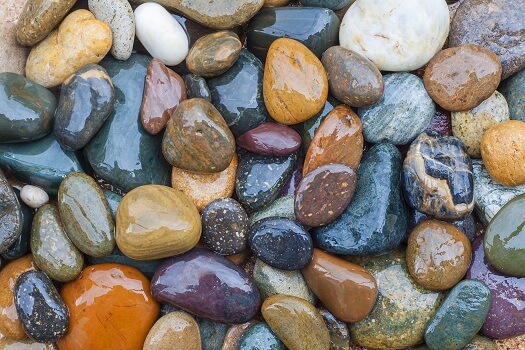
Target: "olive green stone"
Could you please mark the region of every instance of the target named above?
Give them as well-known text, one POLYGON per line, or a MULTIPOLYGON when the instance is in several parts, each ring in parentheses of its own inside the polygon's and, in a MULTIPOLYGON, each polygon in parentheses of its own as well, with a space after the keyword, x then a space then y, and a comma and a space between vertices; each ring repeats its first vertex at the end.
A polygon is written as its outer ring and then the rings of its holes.
POLYGON ((3 253, 18 239, 22 232, 22 216, 21 207, 16 196, 16 194, 1 170, 0 171, 0 253, 3 253))
POLYGON ((249 224, 252 225, 256 222, 266 218, 276 217, 283 218, 287 218, 291 220, 296 220, 294 209, 294 196, 290 195, 290 196, 281 197, 272 202, 269 206, 259 211, 254 212, 249 219, 249 224))
POLYGON ((91 177, 83 173, 72 173, 64 179, 59 189, 58 196, 58 205, 60 216, 63 221, 66 234, 79 250, 93 257, 101 257, 109 254, 115 249, 115 227, 109 206, 102 190, 91 177))
POLYGON ((74 245, 65 233, 64 226, 60 218, 58 208, 50 204, 47 204, 39 209, 33 220, 32 230, 30 242, 31 251, 38 267, 49 275, 53 280, 61 282, 67 282, 76 278, 80 273, 82 269, 84 260, 84 256, 74 245))

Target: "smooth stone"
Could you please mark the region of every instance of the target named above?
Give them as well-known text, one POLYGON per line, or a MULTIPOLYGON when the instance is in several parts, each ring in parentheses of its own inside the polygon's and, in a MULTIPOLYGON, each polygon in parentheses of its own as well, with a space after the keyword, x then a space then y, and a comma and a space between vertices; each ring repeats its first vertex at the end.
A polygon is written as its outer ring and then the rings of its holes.
MULTIPOLYGON (((466 235, 470 242, 474 240, 476 236, 476 223, 474 217, 474 213, 472 213, 463 220, 458 220, 450 222, 453 225, 462 232, 462 233, 466 235)), ((409 210, 409 221, 406 238, 408 241, 408 237, 417 225, 426 220, 432 219, 432 217, 428 215, 411 208, 409 210)))
POLYGON ((242 49, 242 45, 237 35, 230 31, 222 31, 206 35, 197 40, 190 50, 186 58, 186 64, 188 68, 193 74, 206 78, 214 77, 220 75, 228 70, 236 61, 242 49))
POLYGON ((430 219, 423 222, 416 226, 409 236, 407 246, 406 257, 408 268, 410 274, 418 284, 424 288, 437 291, 450 289, 456 285, 464 276, 469 265, 471 256, 471 247, 470 242, 466 236, 458 229, 450 223, 430 219))
POLYGON ((247 329, 257 322, 254 320, 245 323, 232 325, 229 327, 225 335, 224 341, 220 350, 238 350, 238 346, 240 338, 246 329, 247 329))
POLYGON ((287 183, 283 186, 277 198, 281 198, 287 196, 294 196, 295 192, 301 181, 303 177, 302 173, 303 169, 303 162, 304 160, 300 158, 297 162, 295 167, 287 183))
POLYGON ((1 169, 0 171, 0 253, 6 252, 11 245, 16 242, 22 233, 23 226, 22 209, 16 194, 1 169))
POLYGON ((105 70, 101 66, 90 64, 83 67, 66 79, 62 85, 59 103, 55 114, 54 133, 57 140, 65 150, 74 151, 84 148, 100 129, 109 116, 113 109, 113 105, 115 100, 115 94, 112 81, 105 70))
POLYGON ((464 144, 457 138, 450 136, 442 136, 435 132, 425 131, 411 145, 404 161, 402 177, 405 200, 410 207, 439 219, 446 220, 460 220, 466 218, 472 211, 474 207, 474 184, 472 168, 472 163, 466 151, 464 144))
POLYGON ((514 120, 509 120, 497 124, 486 131, 481 140, 480 148, 482 158, 487 170, 492 178, 504 185, 511 186, 521 185, 525 184, 525 122, 514 120))
POLYGON ((401 192, 401 181, 400 177, 402 157, 396 147, 390 144, 384 143, 373 146, 365 155, 357 172, 357 186, 351 202, 344 212, 333 222, 325 226, 313 229, 313 236, 316 246, 330 253, 349 255, 368 255, 385 253, 397 247, 401 242, 405 233, 408 219, 404 201, 401 192), (374 201, 369 200, 374 197, 374 201))
POLYGON ((111 28, 113 36, 113 40, 110 53, 115 59, 125 61, 130 57, 133 49, 133 45, 135 37, 135 19, 132 8, 127 0, 89 0, 88 2, 89 10, 94 14, 95 18, 104 22, 111 28))
POLYGON ((157 185, 146 185, 137 188, 127 193, 122 200, 118 208, 116 218, 116 241, 119 248, 125 255, 133 259, 142 260, 158 259, 180 254, 188 251, 196 245, 201 235, 201 220, 197 209, 188 197, 181 192, 170 187, 157 185))
POLYGON ((49 201, 49 197, 47 193, 42 189, 36 186, 29 185, 25 185, 20 192, 20 197, 24 204, 34 209, 38 209, 49 201))
POLYGON ((460 282, 452 289, 429 322, 427 328, 425 335, 425 342, 430 349, 437 350, 452 350, 464 348, 481 328, 487 316, 491 302, 491 294, 489 289, 483 282, 474 280, 465 280, 460 282), (449 326, 454 324, 454 328, 449 326))
POLYGON ((176 311, 163 316, 155 323, 149 332, 144 343, 143 350, 202 350, 201 341, 199 328, 197 323, 192 316, 184 312, 176 311))
POLYGON ((63 350, 74 350, 79 349, 102 350, 118 349, 141 350, 148 333, 158 318, 159 310, 159 304, 152 298, 149 280, 136 269, 118 264, 103 264, 86 267, 77 279, 64 285, 61 290, 61 295, 70 312, 70 325, 65 336, 57 341, 58 349, 63 350))
POLYGON ((337 44, 338 34, 340 22, 335 13, 331 10, 326 8, 312 7, 276 7, 274 8, 265 8, 258 12, 249 22, 247 35, 248 49, 252 52, 263 62, 267 59, 267 55, 269 48, 274 41, 280 38, 288 38, 296 40, 303 44, 319 58, 328 48, 337 44))
POLYGON ((322 56, 322 61, 327 73, 330 90, 334 97, 349 106, 356 107, 363 107, 374 104, 380 99, 383 93, 384 87, 383 79, 381 73, 373 63, 363 56, 353 51, 345 49, 340 46, 333 46, 324 52, 322 56))
POLYGON ((235 179, 238 163, 238 157, 234 154, 230 164, 226 169, 218 173, 198 173, 173 167, 172 172, 171 181, 172 187, 182 192, 188 196, 196 206, 200 212, 210 203, 215 200, 222 198, 227 198, 231 197, 234 191, 235 183, 235 179))
POLYGON ((27 254, 27 255, 12 261, 3 268, 0 272, 0 330, 1 334, 14 340, 21 340, 27 337, 24 330, 16 309, 14 297, 14 290, 16 281, 24 272, 37 269, 36 265, 31 254, 27 254))
POLYGON ((450 111, 463 111, 472 109, 478 106, 485 100, 490 97, 499 85, 501 77, 501 64, 497 55, 493 52, 483 47, 470 44, 466 44, 446 49, 439 52, 432 58, 425 69, 423 80, 426 89, 432 99, 443 108, 450 111))
POLYGON ((33 255, 35 263, 54 280, 61 282, 67 282, 75 279, 80 273, 82 269, 84 261, 84 256, 75 246, 68 237, 65 231, 63 222, 59 214, 59 210, 53 204, 47 204, 39 209, 33 220, 30 242, 31 251, 33 255))
POLYGON ((443 299, 441 293, 428 291, 417 284, 410 275, 406 264, 404 250, 395 250, 381 256, 371 257, 353 258, 352 261, 362 266, 370 272, 376 279, 379 293, 378 300, 371 314, 363 320, 356 323, 348 323, 351 337, 359 346, 377 349, 404 349, 418 344, 423 341, 427 323, 434 314, 443 299))
POLYGON ((303 176, 305 176, 310 172, 322 166, 334 163, 340 163, 356 170, 361 160, 363 152, 363 131, 361 121, 354 111, 345 105, 339 105, 332 110, 320 124, 316 130, 306 153, 303 169, 303 176))
POLYGON ((328 8, 335 11, 337 10, 341 10, 352 2, 352 0, 341 0, 343 1, 337 0, 300 0, 300 3, 304 6, 310 6, 315 7, 328 8))
POLYGON ((29 242, 31 233, 31 229, 33 218, 33 209, 24 204, 20 197, 20 192, 15 188, 13 188, 19 200, 21 210, 22 224, 22 230, 16 241, 10 246, 1 254, 2 258, 8 260, 12 260, 17 259, 28 253, 30 251, 30 247, 29 242))
POLYGON ((328 79, 324 68, 320 60, 304 45, 296 40, 285 38, 278 38, 269 47, 264 71, 263 94, 266 107, 271 117, 276 121, 282 124, 289 125, 297 124, 311 118, 321 111, 328 97, 328 79))
MULTIPOLYGON (((223 74, 217 77, 208 80, 207 83, 211 97, 211 101, 223 117, 234 135, 238 136, 264 123, 268 116, 268 112, 265 105, 263 97, 263 76, 264 68, 260 60, 249 51, 243 48, 237 60, 229 70, 223 74)), ((205 88, 201 87, 199 89, 201 96, 205 88)))
POLYGON ((227 198, 223 199, 217 199, 206 206, 201 213, 202 229, 202 238, 207 248, 222 255, 231 255, 239 253, 246 249, 248 242, 248 238, 247 234, 248 228, 248 216, 240 204, 232 198, 227 198))
POLYGON ((464 144, 470 157, 475 158, 481 158, 481 151, 480 146, 483 135, 492 127, 500 123, 510 119, 509 110, 506 100, 497 90, 493 94, 476 107, 468 111, 456 112, 452 112, 451 117, 453 135, 461 140, 464 144))
POLYGON ((322 110, 315 116, 298 125, 298 130, 301 134, 302 144, 303 153, 306 154, 308 149, 315 134, 320 125, 326 118, 331 111, 337 106, 342 103, 329 95, 327 100, 322 110))
POLYGON ((43 343, 48 343, 55 342, 65 334, 69 325, 69 313, 68 309, 50 278, 43 271, 29 271, 24 273, 17 279, 14 290, 15 304, 19 318, 21 322, 25 332, 32 340, 43 343))
POLYGON ((134 14, 135 18, 136 34, 137 37, 152 57, 158 59, 168 66, 174 66, 184 61, 188 53, 189 49, 188 37, 179 23, 164 7, 158 4, 151 2, 142 4, 135 9, 134 14))
POLYGON ((199 248, 195 248, 188 253, 170 258, 161 264, 151 282, 153 295, 156 300, 169 303, 179 307, 197 316, 207 318, 218 322, 229 323, 241 323, 249 321, 258 313, 261 302, 259 292, 252 278, 247 275, 239 266, 218 254, 199 248))
POLYGON ((205 79, 199 76, 192 74, 187 74, 182 77, 186 88, 187 99, 196 98, 202 98, 207 100, 211 102, 211 93, 209 89, 208 85, 205 79))
POLYGON ((16 38, 16 25, 23 10, 27 1, 20 1, 0 2, 0 16, 3 20, 0 25, 0 42, 2 42, 2 49, 0 52, 0 72, 10 72, 24 75, 26 62, 29 53, 29 49, 19 44, 16 38))
POLYGON ((297 270, 291 270, 289 271, 276 268, 265 263, 261 260, 257 258, 253 270, 253 278, 255 281, 263 299, 266 299, 271 296, 279 294, 289 295, 306 300, 311 304, 315 304, 315 296, 309 288, 301 272, 297 270))
POLYGON ((338 319, 345 322, 357 322, 368 316, 372 310, 376 302, 378 294, 377 286, 375 278, 361 266, 331 255, 318 249, 314 249, 313 258, 309 265, 305 266, 301 271, 309 287, 320 300, 327 309, 338 319))
POLYGON ((504 96, 508 104, 511 119, 516 120, 525 121, 525 68, 519 72, 506 79, 500 91, 504 96))
POLYGON ((253 153, 265 156, 286 156, 294 152, 300 148, 301 144, 301 136, 293 129, 284 125, 272 122, 266 122, 238 136, 236 140, 237 146, 241 147, 253 153))
POLYGON ((115 225, 106 199, 102 190, 94 180, 89 176, 83 173, 72 173, 65 178, 60 186, 58 194, 58 207, 61 219, 64 225, 64 229, 68 237, 79 250, 88 255, 94 257, 100 257, 108 255, 115 249, 115 225))
POLYGON ((499 341, 497 345, 494 341, 479 335, 475 335, 472 339, 462 350, 496 350, 500 349, 501 350, 513 350, 517 348, 513 346, 512 341, 512 338, 508 340, 512 347, 506 348, 498 345, 503 345, 499 341))
POLYGON ((330 339, 328 330, 320 313, 313 305, 303 299, 291 296, 279 294, 270 297, 264 301, 261 311, 264 319, 273 331, 289 350, 330 350, 330 339))
POLYGON ((363 126, 363 134, 366 141, 373 143, 377 143, 385 141, 398 145, 404 145, 409 143, 425 130, 435 114, 435 107, 434 103, 426 91, 421 79, 414 75, 409 73, 392 73, 384 76, 384 92, 380 100, 375 104, 371 106, 358 109, 358 114, 361 119, 363 126))
POLYGON ((111 30, 104 22, 97 20, 91 12, 82 9, 73 12, 64 19, 58 28, 31 50, 26 65, 26 77, 48 88, 59 86, 72 74, 85 65, 99 63, 110 49, 112 42, 112 35, 111 30))
POLYGON ((321 166, 310 172, 304 176, 296 190, 294 206, 297 221, 306 226, 313 227, 317 227, 325 225, 337 219, 344 211, 350 203, 355 191, 357 182, 357 176, 353 169, 345 165, 336 163, 321 166))
POLYGON ((201 338, 202 350, 220 350, 227 332, 229 325, 223 323, 217 322, 204 318, 197 317, 196 319, 199 327, 200 333, 201 338))
POLYGON ((118 209, 118 207, 123 197, 123 195, 119 194, 103 188, 102 190, 106 199, 113 219, 115 219, 116 213, 118 209))
POLYGON ((266 218, 255 223, 248 229, 248 239, 250 247, 254 255, 267 264, 273 267, 284 270, 295 270, 303 268, 311 261, 313 252, 313 243, 310 234, 298 223, 288 219, 280 218, 266 218))
POLYGON ((8 338, 2 338, 0 341, 0 349, 11 350, 59 350, 54 343, 49 344, 43 343, 38 343, 33 341, 29 339, 19 340, 15 340, 8 338))
POLYGON ((460 5, 451 23, 449 39, 449 45, 453 47, 468 43, 479 45, 491 50, 498 55, 502 65, 502 80, 507 78, 525 67, 525 43, 522 39, 525 25, 521 14, 525 12, 525 3, 518 1, 510 3, 502 0, 493 1, 483 0, 464 0, 460 5))
POLYGON ((450 22, 447 4, 441 0, 427 0, 423 1, 413 0, 408 1, 400 0, 390 0, 380 4, 372 0, 356 0, 346 13, 342 21, 339 33, 339 40, 342 47, 356 52, 367 58, 375 64, 379 70, 400 72, 418 69, 427 63, 443 46, 449 33, 450 22))
POLYGON ((327 310, 323 308, 318 309, 322 316, 328 329, 330 335, 330 339, 331 345, 330 350, 350 350, 350 336, 348 327, 346 323, 339 320, 327 310))
POLYGON ((59 24, 76 2, 76 0, 54 1, 56 0, 37 0, 35 1, 27 1, 23 11, 21 14, 16 27, 16 39, 21 45, 28 46, 33 46, 43 40, 59 24))
POLYGON ((240 158, 239 165, 237 170, 235 192, 240 203, 256 211, 264 208, 273 202, 277 197, 280 191, 289 178, 293 170, 297 160, 297 152, 285 157, 266 157, 247 152, 244 154, 239 154, 240 158))
POLYGON ((482 281, 488 286, 491 292, 492 299, 487 318, 481 330, 482 334, 493 339, 503 339, 510 338, 525 334, 525 323, 522 322, 525 316, 525 310, 523 307, 523 297, 525 294, 525 278, 515 277, 508 276, 496 270, 485 256, 483 241, 484 236, 478 236, 472 245, 473 254, 471 263, 466 275, 466 279, 473 279, 482 281))
POLYGON ((46 88, 18 74, 6 72, 0 74, 0 142, 25 142, 39 139, 51 132, 53 125, 53 120, 57 102, 55 96, 46 88))
POLYGON ((239 341, 238 346, 238 350, 285 350, 286 348, 284 345, 275 334, 270 327, 266 322, 258 322, 246 330, 242 335, 239 341))
POLYGON ((140 112, 142 125, 146 131, 152 135, 159 133, 166 125, 177 107, 182 101, 186 99, 186 90, 183 79, 176 73, 167 67, 159 60, 155 58, 150 61, 147 70, 143 98, 140 112))
POLYGON ((288 195, 274 200, 271 204, 264 208, 260 210, 255 212, 250 216, 249 221, 250 226, 256 222, 266 218, 276 217, 281 218, 286 218, 292 220, 296 220, 294 209, 294 195, 288 195))
POLYGON ((500 209, 490 222, 485 231, 484 242, 485 253, 486 257, 493 267, 507 275, 525 277, 525 231, 523 228, 525 225, 523 218, 525 214, 523 211, 525 200, 525 195, 521 195, 511 200, 500 209))
POLYGON ((144 81, 150 59, 146 56, 134 54, 124 63, 107 57, 101 64, 108 73, 114 84, 116 98, 113 111, 106 122, 95 137, 91 141, 85 149, 86 157, 96 174, 109 183, 125 191, 129 191, 139 186, 149 184, 169 184, 171 168, 159 151, 162 139, 161 135, 153 136, 147 133, 142 127, 139 116, 144 88, 144 81))

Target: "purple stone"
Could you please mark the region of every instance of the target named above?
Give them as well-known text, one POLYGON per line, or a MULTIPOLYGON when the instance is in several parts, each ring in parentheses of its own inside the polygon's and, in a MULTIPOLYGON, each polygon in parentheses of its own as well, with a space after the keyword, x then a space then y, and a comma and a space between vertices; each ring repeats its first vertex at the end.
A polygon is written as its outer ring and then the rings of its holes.
POLYGON ((302 179, 303 165, 304 162, 303 159, 299 159, 297 162, 296 168, 294 170, 289 181, 288 181, 279 194, 278 198, 279 198, 291 195, 295 195, 296 190, 300 183, 302 179))
POLYGON ((297 131, 287 126, 273 122, 266 122, 253 129, 248 131, 237 137, 237 145, 253 153, 265 156, 284 156, 289 155, 296 151, 301 146, 301 137, 297 131))

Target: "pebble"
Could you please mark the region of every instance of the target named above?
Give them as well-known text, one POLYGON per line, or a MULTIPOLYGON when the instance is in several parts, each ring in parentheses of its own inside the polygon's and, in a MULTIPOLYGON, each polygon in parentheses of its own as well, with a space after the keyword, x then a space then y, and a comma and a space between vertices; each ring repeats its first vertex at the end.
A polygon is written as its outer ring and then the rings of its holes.
POLYGON ((514 120, 508 120, 500 123, 490 128, 482 137, 480 146, 482 158, 487 170, 492 178, 504 185, 508 186, 525 185, 525 122, 514 120))
POLYGON ((256 222, 265 218, 275 217, 286 218, 292 220, 296 220, 294 209, 294 195, 288 195, 283 197, 275 199, 269 206, 255 212, 250 216, 249 221, 250 226, 256 222))
POLYGON ((167 67, 158 59, 154 58, 149 63, 147 70, 141 109, 140 112, 142 125, 146 131, 152 135, 156 135, 163 130, 177 107, 182 101, 186 99, 186 90, 184 82, 179 75, 167 67))
POLYGON ((14 188, 13 188, 20 204, 21 209, 22 225, 22 231, 20 235, 15 242, 11 245, 1 254, 2 258, 8 260, 12 260, 17 259, 28 253, 30 250, 29 241, 31 233, 31 227, 33 219, 33 209, 24 204, 24 203, 20 197, 21 192, 14 188))
POLYGON ((283 187, 280 192, 277 198, 281 198, 287 196, 293 196, 299 184, 303 177, 302 175, 303 167, 303 159, 298 159, 298 161, 288 181, 283 187))
POLYGON ((245 323, 232 325, 229 327, 225 335, 224 341, 220 350, 238 350, 238 346, 240 338, 246 329, 250 327, 256 323, 256 321, 252 320, 245 323))
POLYGON ((300 298, 279 294, 270 297, 264 301, 261 310, 264 319, 273 331, 289 350, 330 350, 330 339, 328 330, 320 313, 312 304, 300 298))
POLYGON ((17 312, 25 332, 32 340, 42 343, 48 343, 55 342, 65 334, 69 325, 69 313, 68 309, 51 280, 43 271, 28 271, 19 276, 15 284, 14 293, 15 304, 17 312))
POLYGON ((270 327, 266 322, 258 322, 246 330, 242 335, 239 341, 238 346, 238 350, 285 350, 286 348, 284 345, 275 334, 270 327))
POLYGON ((49 201, 49 197, 47 193, 42 189, 36 186, 29 185, 25 185, 20 192, 20 197, 23 202, 28 206, 34 209, 38 209, 49 201))
POLYGON ((266 122, 240 135, 236 139, 236 145, 256 154, 266 156, 286 156, 291 154, 299 149, 301 145, 301 137, 297 131, 287 126, 272 122, 266 122))
POLYGON ((194 318, 188 313, 180 311, 175 311, 162 316, 152 327, 147 336, 144 343, 143 350, 201 350, 201 339, 198 325, 194 318))
POLYGON ((197 209, 188 197, 181 192, 170 187, 157 185, 146 185, 137 188, 127 193, 119 205, 116 217, 116 242, 120 250, 128 257, 139 260, 158 259, 180 254, 188 251, 196 245, 201 235, 201 220, 197 209))
POLYGON ((27 349, 34 350, 58 350, 57 346, 53 343, 48 344, 44 343, 38 343, 33 341, 29 339, 19 340, 15 340, 8 338, 2 338, 0 341, 0 348, 8 350, 23 350, 27 349))
POLYGON ((112 35, 111 30, 104 22, 97 20, 91 12, 82 9, 73 12, 64 19, 58 28, 31 50, 26 65, 26 77, 48 88, 60 86, 69 76, 82 67, 91 63, 99 63, 110 49, 112 42, 112 35))
POLYGON ((0 206, 1 210, 0 215, 1 218, 0 223, 0 253, 4 253, 11 245, 17 241, 22 232, 23 224, 21 206, 14 190, 2 171, 0 169, 0 206))
POLYGON ((88 3, 89 9, 97 19, 103 21, 111 28, 113 36, 113 40, 110 53, 115 59, 125 61, 130 57, 133 49, 133 45, 135 37, 135 19, 132 7, 127 0, 89 0, 88 3))
POLYGON ((207 318, 217 322, 230 323, 241 323, 249 321, 258 313, 261 303, 260 295, 255 283, 239 266, 220 255, 200 248, 196 248, 184 254, 165 260, 157 270, 151 281, 151 285, 153 296, 158 301, 172 304, 190 312, 194 315, 207 318))
POLYGON ((148 2, 137 7, 134 12, 136 36, 153 58, 156 58, 166 65, 171 66, 177 65, 186 59, 189 49, 188 38, 184 30, 179 23, 165 8, 158 4, 152 2, 148 2))
POLYGON ((205 79, 199 76, 192 74, 187 74, 182 77, 186 88, 187 98, 202 98, 207 100, 211 102, 211 94, 207 83, 205 79))
POLYGON ((505 81, 502 85, 501 92, 504 96, 508 104, 509 109, 510 119, 517 120, 525 122, 525 69, 522 69, 520 72, 516 73, 507 79, 505 81))
POLYGON ((323 107, 328 97, 328 78, 320 60, 305 46, 296 40, 285 38, 279 38, 272 43, 268 50, 264 73, 263 92, 265 104, 271 117, 277 122, 287 125, 297 124, 315 116, 323 107))
POLYGON ((318 114, 302 123, 297 126, 297 128, 301 135, 302 141, 302 148, 305 155, 308 149, 315 134, 320 125, 326 118, 331 111, 337 106, 341 104, 339 101, 329 95, 327 100, 322 110, 318 114))
POLYGON ((309 265, 303 268, 301 271, 308 285, 314 293, 328 310, 339 320, 346 322, 357 322, 368 316, 372 310, 376 302, 378 294, 377 286, 375 278, 361 266, 331 255, 319 249, 314 249, 313 258, 309 265))
POLYGON ((451 113, 442 109, 438 107, 431 121, 426 130, 431 130, 435 131, 444 136, 453 136, 451 121, 451 113))
POLYGON ((220 350, 227 332, 229 325, 223 323, 217 322, 204 318, 197 317, 196 319, 200 330, 202 350, 220 350))
POLYGON ((115 99, 115 94, 112 82, 105 69, 98 65, 92 64, 88 64, 77 71, 72 75, 66 79, 62 85, 59 103, 55 115, 55 119, 53 131, 57 140, 64 149, 70 151, 76 151, 86 146, 99 130, 112 112, 115 99))
POLYGON ((64 285, 61 290, 61 295, 70 312, 70 323, 67 334, 57 341, 58 349, 63 350, 71 350, 82 349, 99 350, 116 349, 141 350, 148 333, 158 318, 159 310, 159 304, 152 298, 149 280, 136 269, 118 264, 102 264, 86 267, 77 279, 64 285), (119 328, 118 325, 126 325, 119 328))
POLYGON ((347 105, 354 107, 363 107, 375 104, 381 98, 384 88, 383 78, 380 72, 374 64, 366 58, 358 53, 344 48, 340 46, 334 46, 323 52, 322 61, 327 73, 330 90, 333 96, 347 105))
POLYGON ((417 69, 424 65, 442 48, 449 33, 450 20, 448 7, 445 1, 439 0, 426 0, 422 1, 414 0, 407 1, 401 0, 393 0, 377 3, 373 0, 356 0, 346 13, 342 21, 339 36, 340 45, 344 48, 357 52, 370 60, 382 71, 409 71, 417 69))
POLYGON ((318 309, 322 316, 328 329, 330 335, 330 339, 331 345, 330 350, 350 350, 350 336, 347 324, 339 320, 327 310, 323 308, 318 309))
MULTIPOLYGON (((474 214, 473 212, 463 220, 458 220, 449 222, 458 229, 472 242, 476 236, 476 221, 474 218, 474 214)), ((418 211, 410 207, 409 212, 409 221, 406 238, 407 240, 409 235, 414 229, 417 225, 426 220, 432 219, 432 217, 418 211)))
POLYGON ((475 158, 481 158, 481 151, 480 146, 483 135, 492 127, 510 118, 508 105, 501 93, 495 91, 491 96, 486 99, 479 105, 471 110, 459 112, 453 112, 451 116, 452 128, 454 136, 460 139, 464 144, 470 157, 475 158))
POLYGON ((450 111, 465 111, 475 108, 492 95, 500 83, 502 68, 498 56, 490 50, 480 46, 469 44, 465 44, 455 47, 446 49, 439 52, 432 58, 425 69, 423 80, 426 89, 432 99, 443 108, 450 111))
POLYGON ((26 1, 6 1, 0 3, 0 15, 3 20, 0 25, 0 42, 2 42, 2 49, 0 52, 0 72, 10 72, 24 75, 26 62, 29 52, 29 48, 24 47, 17 42, 16 35, 16 26, 25 5, 26 1))
POLYGON ((363 126, 363 134, 366 141, 373 143, 377 143, 386 141, 398 145, 404 145, 409 143, 427 128, 435 113, 435 107, 434 103, 426 91, 423 83, 421 79, 414 75, 409 73, 393 73, 384 75, 384 93, 380 100, 375 104, 371 106, 358 109, 358 114, 361 119, 363 126))

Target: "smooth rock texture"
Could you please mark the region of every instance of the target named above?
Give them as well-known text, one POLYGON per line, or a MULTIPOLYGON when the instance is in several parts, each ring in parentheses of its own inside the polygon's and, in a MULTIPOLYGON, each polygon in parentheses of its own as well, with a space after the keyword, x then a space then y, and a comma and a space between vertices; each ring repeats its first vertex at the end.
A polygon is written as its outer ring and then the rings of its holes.
POLYGON ((19 44, 16 39, 16 25, 27 1, 21 0, 23 1, 3 2, 0 5, 0 16, 4 19, 0 27, 0 40, 3 44, 0 53, 0 72, 10 72, 24 75, 26 62, 29 53, 29 49, 19 44))
POLYGON ((69 313, 68 309, 51 280, 43 271, 29 271, 24 273, 17 279, 14 290, 15 305, 21 322, 25 332, 32 340, 43 343, 48 343, 55 342, 65 334, 69 325, 69 313))
MULTIPOLYGON (((435 104, 425 90, 422 80, 413 74, 407 73, 392 73, 384 76, 384 92, 380 100, 375 104, 371 106, 359 109, 358 114, 363 124, 363 133, 365 140, 372 143, 388 142, 398 145, 404 145, 409 143, 421 133, 429 124, 435 113, 435 104)), ((429 0, 432 1, 443 1, 441 0, 429 0)))
POLYGON ((525 69, 522 69, 521 71, 508 78, 502 85, 501 92, 504 96, 508 104, 511 119, 516 120, 525 121, 525 69))
POLYGON ((298 125, 298 131, 300 132, 302 140, 302 146, 303 152, 305 155, 310 145, 315 133, 319 127, 322 122, 335 107, 341 104, 338 100, 329 95, 327 100, 322 110, 315 116, 298 125))
POLYGON ((127 193, 122 200, 118 208, 116 218, 116 241, 119 248, 126 256, 139 260, 146 260, 163 258, 184 253, 196 245, 201 235, 201 220, 196 207, 186 195, 170 187, 157 185, 146 185, 137 188, 127 193))
POLYGON ((237 265, 218 254, 199 248, 195 248, 185 254, 170 258, 161 264, 151 281, 153 296, 158 301, 172 304, 190 312, 195 315, 219 322, 230 323, 241 323, 249 321, 258 313, 261 302, 260 295, 254 281, 237 265))
POLYGON ((184 312, 176 311, 163 316, 154 324, 144 342, 143 350, 201 350, 201 339, 198 324, 192 316, 184 312))
POLYGON ((314 293, 328 310, 338 319, 347 322, 356 322, 365 318, 372 310, 377 299, 378 293, 376 281, 374 277, 362 267, 358 265, 333 256, 318 249, 314 249, 313 258, 309 265, 302 269, 301 271, 308 285, 314 293))
POLYGON ((298 150, 301 145, 301 136, 293 129, 281 124, 270 122, 266 122, 246 132, 237 137, 236 141, 237 145, 253 153, 265 156, 286 156, 298 150))
POLYGON ((57 101, 55 97, 49 90, 38 84, 18 74, 5 72, 0 74, 0 142, 25 142, 39 139, 48 134, 52 129, 55 110, 57 105, 57 101))
POLYGON ((148 333, 158 318, 159 310, 159 304, 152 298, 149 281, 143 274, 133 268, 117 264, 102 264, 85 268, 77 279, 63 286, 61 290, 61 295, 70 312, 70 324, 67 334, 57 342, 59 350, 87 349, 96 350, 115 350, 120 349, 141 350, 148 333))
POLYGON ((115 94, 112 81, 103 67, 93 64, 88 64, 77 71, 65 80, 61 88, 61 92, 58 106, 55 115, 55 121, 53 130, 57 140, 65 150, 72 151, 76 151, 86 146, 99 130, 112 112, 115 99, 115 94))
POLYGON ((266 322, 260 322, 253 325, 244 332, 241 337, 238 344, 238 350, 283 350, 287 349, 271 329, 266 322))
POLYGON ((449 45, 452 47, 467 43, 479 45, 491 50, 498 55, 502 65, 502 79, 505 79, 525 67, 525 42, 522 41, 525 24, 521 15, 525 10, 525 3, 518 1, 510 3, 503 0, 492 1, 484 0, 466 0, 461 3, 457 10, 450 27, 449 45))
POLYGON ((31 227, 33 219, 33 210, 29 207, 24 204, 20 197, 20 193, 15 187, 14 189, 15 193, 18 197, 21 209, 22 227, 21 233, 15 242, 8 247, 1 255, 4 259, 8 260, 12 260, 17 259, 28 253, 30 250, 29 241, 31 233, 31 227))
POLYGON ((14 190, 2 171, 0 169, 0 253, 4 253, 12 244, 16 242, 19 237, 22 233, 23 226, 22 209, 14 190))
POLYGON ((249 221, 251 225, 260 220, 271 217, 276 217, 287 218, 291 220, 296 220, 294 209, 294 195, 288 195, 274 200, 271 204, 264 208, 260 210, 253 213, 250 217, 249 221))
MULTIPOLYGON (((476 230, 476 221, 474 218, 474 211, 468 217, 462 220, 457 220, 449 222, 458 229, 472 242, 477 235, 476 230)), ((432 219, 432 217, 426 214, 420 212, 410 207, 409 212, 409 224, 407 229, 406 240, 408 240, 408 237, 417 225, 426 220, 432 219)))
POLYGON ((287 125, 297 124, 314 116, 323 108, 328 96, 328 79, 324 68, 320 60, 305 46, 296 40, 285 38, 279 38, 273 42, 268 50, 264 73, 263 91, 264 101, 270 115, 275 121, 287 125))
POLYGON ((319 311, 321 314, 329 331, 331 345, 330 350, 350 350, 350 336, 347 324, 344 322, 339 320, 327 310, 323 308, 319 308, 319 311))
POLYGON ((407 212, 401 192, 400 174, 402 158, 396 147, 390 144, 384 143, 373 146, 365 155, 357 172, 357 186, 351 202, 341 216, 331 223, 325 226, 313 229, 312 234, 316 246, 330 253, 349 255, 368 255, 385 253, 397 247, 401 242, 407 227, 407 212), (375 198, 374 202, 369 200, 375 198))
POLYGON ((187 74, 183 76, 183 80, 186 86, 187 98, 202 98, 207 100, 211 102, 211 94, 208 87, 207 83, 205 79, 199 76, 192 74, 187 74))
POLYGON ((55 87, 63 83, 73 73, 87 64, 100 62, 110 49, 112 42, 112 31, 104 22, 97 20, 91 12, 81 9, 69 14, 62 22, 58 28, 31 50, 26 65, 26 77, 46 87, 55 87))
POLYGON ((47 193, 42 189, 36 186, 29 185, 25 185, 20 192, 20 197, 23 202, 28 206, 34 209, 38 209, 49 201, 49 197, 47 193))
POLYGON ((202 350, 219 350, 224 340, 226 333, 228 329, 228 324, 217 322, 204 318, 197 317, 196 319, 199 326, 200 333, 201 337, 202 350))

